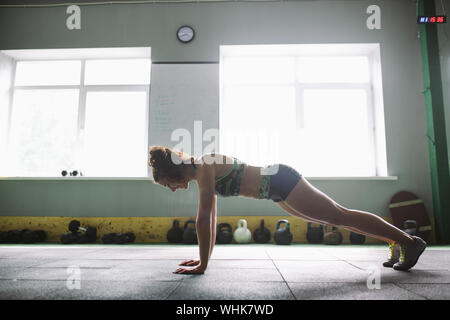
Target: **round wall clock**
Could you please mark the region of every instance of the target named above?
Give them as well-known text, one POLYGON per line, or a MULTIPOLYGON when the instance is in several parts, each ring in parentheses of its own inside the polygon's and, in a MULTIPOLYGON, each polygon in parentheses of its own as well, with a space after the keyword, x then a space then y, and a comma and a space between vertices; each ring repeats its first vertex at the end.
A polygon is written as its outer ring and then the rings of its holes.
POLYGON ((195 37, 195 33, 192 27, 188 26, 183 26, 179 28, 177 32, 177 37, 179 41, 183 43, 187 43, 191 42, 194 38, 195 37))

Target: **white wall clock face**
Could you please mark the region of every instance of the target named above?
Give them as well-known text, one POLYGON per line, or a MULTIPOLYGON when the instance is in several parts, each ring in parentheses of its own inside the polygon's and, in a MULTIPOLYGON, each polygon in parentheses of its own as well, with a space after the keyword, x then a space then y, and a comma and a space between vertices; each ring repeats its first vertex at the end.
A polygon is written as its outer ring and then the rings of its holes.
POLYGON ((186 43, 190 42, 194 39, 195 33, 192 27, 188 26, 183 26, 179 28, 177 32, 177 36, 178 40, 184 43, 186 43))

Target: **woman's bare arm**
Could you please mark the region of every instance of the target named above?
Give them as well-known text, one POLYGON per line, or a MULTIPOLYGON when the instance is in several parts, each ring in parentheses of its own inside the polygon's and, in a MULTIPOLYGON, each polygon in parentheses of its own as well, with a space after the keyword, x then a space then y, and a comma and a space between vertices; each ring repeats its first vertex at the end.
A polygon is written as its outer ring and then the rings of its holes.
POLYGON ((215 243, 216 239, 217 213, 217 195, 214 195, 213 200, 212 208, 212 212, 211 217, 212 217, 211 226, 211 232, 210 251, 209 257, 211 257, 215 243))
POLYGON ((199 246, 200 263, 195 268, 189 269, 183 268, 179 268, 173 273, 182 273, 197 274, 204 273, 207 267, 212 247, 211 243, 213 240, 212 223, 213 205, 215 201, 214 187, 215 183, 214 172, 214 167, 211 165, 203 165, 202 170, 198 170, 197 181, 200 195, 199 204, 196 222, 197 235, 199 246))
MULTIPOLYGON (((217 221, 217 195, 214 196, 212 211, 211 212, 211 219, 212 217, 211 224, 211 232, 210 249, 209 258, 211 257, 215 243, 216 239, 217 221)), ((196 266, 200 264, 200 260, 192 259, 188 260, 185 260, 178 265, 183 266, 196 266)))

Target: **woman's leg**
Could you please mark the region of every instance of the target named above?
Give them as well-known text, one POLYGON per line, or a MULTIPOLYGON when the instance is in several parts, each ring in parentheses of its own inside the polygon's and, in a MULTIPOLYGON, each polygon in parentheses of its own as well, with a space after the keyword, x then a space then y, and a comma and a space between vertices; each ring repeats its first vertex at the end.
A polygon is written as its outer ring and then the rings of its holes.
POLYGON ((294 216, 296 216, 306 221, 315 223, 320 224, 325 224, 325 222, 314 219, 311 218, 304 215, 288 206, 284 201, 276 202, 281 208, 290 214, 294 216))
POLYGON ((413 238, 409 235, 376 215, 368 212, 348 209, 340 205, 312 185, 303 177, 297 184, 284 201, 289 207, 312 220, 324 221, 328 224, 338 226, 345 228, 355 228, 360 233, 368 234, 374 237, 382 239, 388 242, 395 242, 402 245, 406 245, 414 243, 413 238))
MULTIPOLYGON (((326 222, 315 220, 300 213, 292 208, 282 201, 276 203, 283 209, 292 215, 295 216, 299 217, 309 222, 313 222, 319 224, 323 224, 323 225, 327 224, 326 222)), ((345 229, 361 234, 371 237, 379 239, 386 242, 392 242, 392 240, 378 236, 370 234, 367 233, 353 227, 346 226, 345 229)), ((328 225, 330 225, 329 222, 328 225)))

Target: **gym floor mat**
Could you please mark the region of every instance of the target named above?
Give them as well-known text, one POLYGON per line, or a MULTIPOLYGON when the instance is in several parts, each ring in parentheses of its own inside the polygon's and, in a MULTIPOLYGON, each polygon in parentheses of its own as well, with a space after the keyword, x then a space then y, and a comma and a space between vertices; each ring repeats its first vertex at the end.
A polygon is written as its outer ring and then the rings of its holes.
POLYGON ((24 245, 0 245, 0 299, 10 299, 29 300, 34 299, 55 300, 64 299, 87 300, 93 299, 198 300, 220 299, 271 300, 319 300, 323 299, 402 300, 450 299, 450 246, 430 246, 423 254, 416 266, 408 272, 395 271, 381 266, 387 254, 387 246, 377 245, 343 245, 335 246, 300 244, 281 246, 272 244, 216 245, 205 275, 181 275, 172 273, 183 259, 198 258, 198 245, 157 244, 107 245, 94 244, 86 245, 66 245, 54 244, 24 245), (369 285, 377 274, 379 275, 379 289, 369 285))

